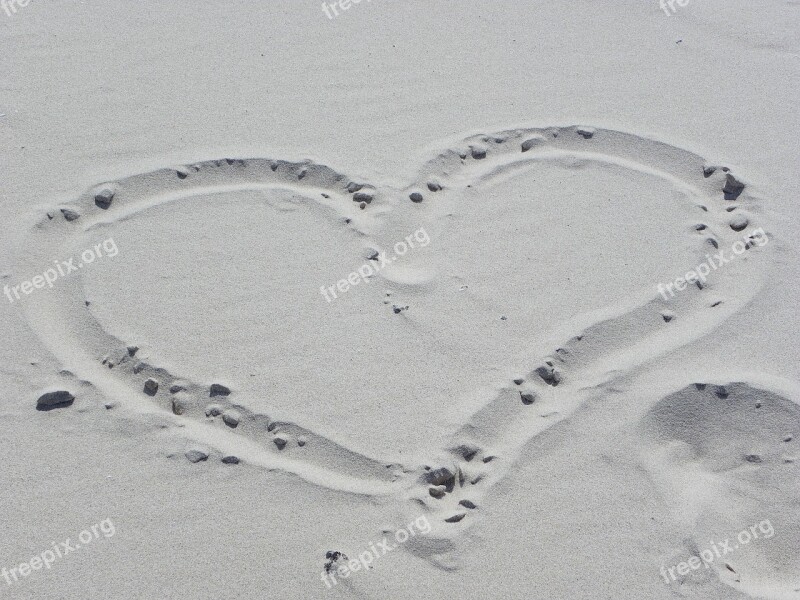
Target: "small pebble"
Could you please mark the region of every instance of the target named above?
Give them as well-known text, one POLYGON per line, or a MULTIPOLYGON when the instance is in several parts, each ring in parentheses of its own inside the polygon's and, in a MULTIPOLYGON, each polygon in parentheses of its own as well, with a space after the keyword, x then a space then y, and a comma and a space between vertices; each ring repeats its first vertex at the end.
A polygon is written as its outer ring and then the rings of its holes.
POLYGON ((469 462, 476 456, 479 451, 479 448, 473 445, 469 444, 463 444, 459 446, 454 450, 464 459, 469 462))
POLYGON ((75 398, 69 391, 63 390, 49 392, 40 396, 37 401, 37 409, 48 409, 58 407, 63 407, 70 406, 73 402, 75 398))
POLYGON ((434 486, 452 486, 455 481, 455 475, 447 467, 441 467, 425 474, 424 479, 425 481, 434 486))
POLYGON ((527 152, 536 146, 545 142, 545 137, 538 135, 524 141, 521 145, 522 152, 527 152))
POLYGON ((150 378, 145 381, 144 386, 144 392, 150 396, 154 396, 157 392, 159 387, 159 383, 155 380, 150 378))
POLYGON ((342 552, 336 551, 326 551, 326 557, 327 561, 324 565, 324 569, 326 573, 334 572, 341 567, 337 566, 341 562, 345 563, 349 560, 346 554, 342 552))
POLYGON ((222 418, 225 424, 231 427, 235 427, 239 424, 241 417, 240 413, 238 411, 230 409, 223 412, 222 414, 222 418))
POLYGON ((114 192, 110 189, 106 188, 101 191, 95 195, 95 204, 100 208, 105 210, 109 208, 112 202, 114 196, 114 192))
POLYGON ((183 415, 186 409, 185 403, 179 399, 173 397, 172 402, 172 410, 175 415, 183 415))
POLYGON ((76 211, 69 209, 60 209, 65 219, 70 222, 77 220, 81 216, 76 211))
POLYGON ((473 146, 471 149, 471 154, 474 159, 480 160, 486 158, 487 152, 485 148, 478 146, 473 146))
POLYGON ((186 458, 192 463, 196 463, 207 460, 210 454, 207 451, 199 449, 190 449, 185 454, 186 458))
POLYGON ((743 214, 739 214, 731 220, 729 224, 731 228, 735 231, 742 231, 749 225, 749 221, 743 214))
POLYGON ((210 386, 210 397, 223 396, 228 396, 231 392, 229 388, 221 384, 215 383, 210 386))
POLYGON ((456 523, 461 521, 466 515, 466 513, 458 513, 454 515, 445 519, 444 518, 445 522, 452 523, 456 523))
POLYGON ((429 488, 429 494, 433 497, 439 499, 443 498, 445 494, 444 486, 435 486, 429 488))
POLYGON ((536 373, 540 376, 545 383, 552 386, 557 386, 561 381, 561 375, 548 361, 547 365, 541 366, 536 369, 536 373))
POLYGON ((724 196, 726 200, 736 200, 745 188, 745 185, 734 177, 731 173, 727 173, 725 185, 723 189, 724 196))

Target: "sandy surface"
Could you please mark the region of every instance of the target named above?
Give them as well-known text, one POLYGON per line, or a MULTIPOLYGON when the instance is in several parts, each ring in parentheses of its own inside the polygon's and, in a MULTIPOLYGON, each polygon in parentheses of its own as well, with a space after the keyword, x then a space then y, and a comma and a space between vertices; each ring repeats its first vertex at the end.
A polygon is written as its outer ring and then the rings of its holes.
POLYGON ((5 393, 0 461, 0 598, 625 598, 800 599, 800 384, 797 142, 800 22, 796 1, 572 2, 371 0, 324 8, 317 2, 6 2, 0 6, 0 115, 1 319, 0 377, 5 393))

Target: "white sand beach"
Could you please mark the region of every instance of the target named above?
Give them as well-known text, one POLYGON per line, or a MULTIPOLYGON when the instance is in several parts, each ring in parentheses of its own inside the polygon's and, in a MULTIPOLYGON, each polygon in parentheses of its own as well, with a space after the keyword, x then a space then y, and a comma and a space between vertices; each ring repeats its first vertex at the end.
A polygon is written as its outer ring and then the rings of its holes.
POLYGON ((798 185, 800 6, 793 0, 458 2, 446 0, 210 1, 6 0, 0 3, 0 173, 1 380, 5 394, 0 452, 0 597, 30 599, 379 599, 800 599, 800 284, 798 185))

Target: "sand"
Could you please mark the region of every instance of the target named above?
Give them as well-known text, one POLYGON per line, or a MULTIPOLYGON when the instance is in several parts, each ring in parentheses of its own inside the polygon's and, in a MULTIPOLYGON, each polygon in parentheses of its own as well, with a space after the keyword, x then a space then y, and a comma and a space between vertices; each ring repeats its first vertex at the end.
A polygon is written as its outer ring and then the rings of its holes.
POLYGON ((797 343, 797 147, 798 15, 788 3, 698 2, 537 3, 355 0, 323 9, 320 3, 37 2, 0 9, 3 62, 0 113, 3 231, 0 264, 4 416, 0 502, 4 509, 0 589, 9 598, 732 598, 800 599, 800 347, 797 343))

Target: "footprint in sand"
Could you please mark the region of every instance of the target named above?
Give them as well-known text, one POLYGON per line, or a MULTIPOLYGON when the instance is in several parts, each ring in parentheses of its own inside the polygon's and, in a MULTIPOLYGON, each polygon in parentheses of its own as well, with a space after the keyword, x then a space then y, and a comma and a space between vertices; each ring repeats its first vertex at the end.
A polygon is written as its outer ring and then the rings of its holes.
MULTIPOLYGON (((695 555, 723 540, 731 540, 727 551, 709 566, 721 580, 750 595, 759 597, 780 591, 789 595, 800 580, 800 567, 787 564, 786 558, 796 554, 795 533, 800 530, 800 514, 796 509, 800 488, 796 460, 800 453, 789 424, 800 423, 800 396, 741 382, 719 384, 696 383, 665 397, 649 410, 638 426, 642 450, 641 461, 660 490, 665 502, 672 508, 674 520, 694 535, 684 548, 665 549, 664 564, 674 564, 673 557, 695 555), (774 529, 771 536, 766 529, 774 529)), ((681 581, 698 575, 691 572, 680 577, 681 581)))

